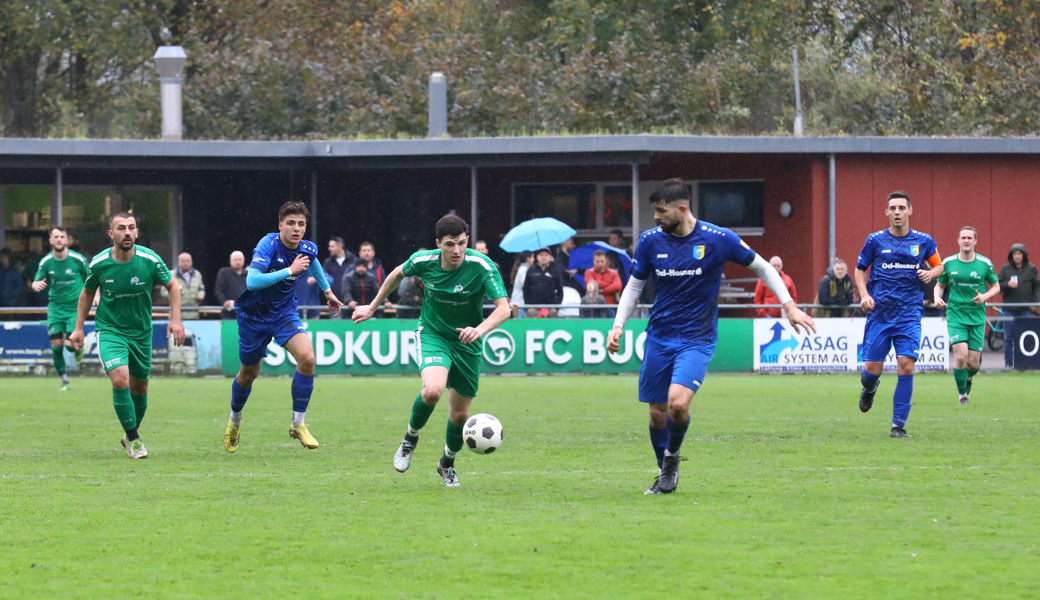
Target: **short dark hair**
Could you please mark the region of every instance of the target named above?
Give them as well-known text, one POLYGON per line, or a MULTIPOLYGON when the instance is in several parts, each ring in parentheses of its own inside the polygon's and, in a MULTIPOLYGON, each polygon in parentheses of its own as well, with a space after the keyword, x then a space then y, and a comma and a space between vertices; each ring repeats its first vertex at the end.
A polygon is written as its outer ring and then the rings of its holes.
POLYGON ((342 247, 346 246, 345 245, 344 240, 342 237, 337 236, 333 236, 329 238, 329 241, 334 242, 338 244, 342 247))
POLYGON ((486 240, 480 239, 475 242, 475 245, 482 244, 488 245, 487 244, 486 240))
POLYGON ((651 194, 649 200, 652 205, 662 202, 668 203, 677 202, 683 202, 690 203, 692 199, 690 188, 681 179, 673 178, 666 181, 651 194))
POLYGON ((364 266, 367 270, 368 266, 368 261, 365 259, 360 257, 356 259, 354 263, 354 267, 359 266, 364 266))
POLYGON ((125 211, 121 211, 112 215, 109 220, 109 229, 112 229, 112 224, 116 218, 134 218, 136 223, 136 217, 130 213, 125 211))
POLYGON ((606 257, 607 255, 606 251, 602 250, 603 249, 599 249, 594 252, 594 257, 598 257, 603 256, 601 257, 606 257))
POLYGON ((359 250, 364 247, 366 246, 370 246, 374 250, 375 247, 373 242, 367 241, 363 241, 358 246, 359 250))
POLYGON ((893 199, 905 199, 909 208, 912 208, 912 204, 908 193, 902 190, 896 190, 889 194, 886 200, 886 209, 889 205, 889 202, 893 199))
POLYGON ((53 231, 57 230, 67 235, 68 235, 68 229, 62 226, 52 226, 49 233, 53 234, 53 231))
POLYGON ((532 256, 532 252, 530 251, 526 251, 526 250, 519 253, 518 260, 521 262, 526 262, 526 260, 532 256))
POLYGON ((436 239, 441 240, 447 236, 457 237, 469 233, 469 227, 465 220, 456 215, 448 214, 437 221, 435 228, 436 239))
POLYGON ((623 238, 624 234, 623 230, 619 228, 616 228, 608 232, 612 235, 617 235, 623 238))
POLYGON ((279 222, 283 222, 287 216, 294 215, 302 215, 309 221, 311 216, 308 208, 303 202, 296 200, 291 200, 282 204, 279 210, 278 217, 279 222))

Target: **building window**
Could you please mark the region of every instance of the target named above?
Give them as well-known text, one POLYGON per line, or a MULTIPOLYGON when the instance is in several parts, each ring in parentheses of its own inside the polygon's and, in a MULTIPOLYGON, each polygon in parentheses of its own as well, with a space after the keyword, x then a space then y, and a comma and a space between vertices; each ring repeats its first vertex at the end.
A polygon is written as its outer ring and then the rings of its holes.
POLYGON ((603 185, 603 228, 632 227, 632 185, 603 185))
POLYGON ((722 227, 739 230, 761 230, 764 226, 764 181, 723 181, 721 182, 698 182, 698 218, 722 227))
POLYGON ((577 230, 595 229, 597 225, 597 184, 536 184, 532 185, 520 184, 514 187, 514 223, 520 223, 534 218, 553 217, 577 230))

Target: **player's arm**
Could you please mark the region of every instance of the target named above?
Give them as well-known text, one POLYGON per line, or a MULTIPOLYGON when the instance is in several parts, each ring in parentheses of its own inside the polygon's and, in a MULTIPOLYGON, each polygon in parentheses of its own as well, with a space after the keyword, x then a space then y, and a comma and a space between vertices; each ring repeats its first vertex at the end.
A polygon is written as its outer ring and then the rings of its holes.
POLYGON ((360 323, 372 317, 381 303, 394 291, 398 288, 404 278, 403 269, 405 265, 399 265, 387 276, 370 305, 364 306, 359 305, 353 310, 352 319, 355 323, 360 323))
POLYGON ((933 291, 933 306, 938 309, 945 308, 947 307, 947 303, 943 299, 945 285, 941 278, 937 278, 933 291))
POLYGON ((974 302, 979 305, 983 304, 999 294, 1001 290, 999 284, 995 282, 990 282, 988 286, 987 292, 983 294, 977 294, 973 299, 974 302))
POLYGON ((944 267, 942 261, 937 252, 935 252, 927 259, 926 264, 930 266, 930 269, 919 269, 917 272, 919 279, 924 283, 928 283, 942 275, 944 271, 944 267))
POLYGON ((179 284, 171 277, 163 286, 169 293, 170 317, 167 329, 167 338, 172 336, 175 346, 182 346, 185 336, 184 326, 181 320, 181 293, 179 284))
POLYGON ((43 262, 42 260, 34 277, 34 281, 31 285, 31 289, 35 292, 41 292, 48 286, 47 277, 47 273, 43 262))
POLYGON ((867 291, 867 277, 866 268, 857 265, 854 278, 857 290, 858 290, 861 300, 861 309, 868 311, 873 310, 875 304, 873 299, 867 291))
POLYGON ((759 277, 762 281, 778 299, 781 304, 789 322, 796 331, 802 329, 807 333, 811 331, 816 332, 815 324, 812 318, 797 307, 783 279, 773 266, 761 256, 756 253, 753 261, 749 266, 759 277))
POLYGON ((89 288, 85 285, 80 294, 77 305, 77 315, 75 328, 68 338, 71 345, 77 351, 82 349, 85 335, 84 332, 85 322, 89 313, 93 299, 97 290, 89 288))
POLYGON ((611 330, 608 334, 606 348, 608 352, 615 353, 620 350, 620 340, 623 333, 623 329, 628 319, 637 306, 647 279, 638 279, 634 272, 625 286, 618 304, 614 323, 611 330))
POLYGON ((308 272, 315 280, 324 294, 325 300, 329 307, 331 315, 334 316, 339 313, 342 304, 332 291, 322 266, 315 261, 308 266, 308 272))
POLYGON ((512 312, 507 297, 503 296, 493 300, 495 308, 489 316, 481 323, 475 327, 459 328, 455 329, 460 332, 459 338, 462 343, 467 344, 477 341, 484 335, 492 331, 498 327, 510 317, 512 312))

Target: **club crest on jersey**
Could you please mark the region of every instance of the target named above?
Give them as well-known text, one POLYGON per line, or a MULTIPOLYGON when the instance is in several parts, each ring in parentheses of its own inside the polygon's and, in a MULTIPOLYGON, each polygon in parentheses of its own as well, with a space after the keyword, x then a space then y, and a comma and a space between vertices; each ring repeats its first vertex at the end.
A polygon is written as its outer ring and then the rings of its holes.
POLYGON ((464 286, 460 284, 458 284, 453 288, 454 293, 462 293, 464 290, 464 286))
POLYGON ((142 283, 138 277, 134 276, 129 282, 133 285, 142 285, 142 283))
POLYGON ((705 245, 695 245, 693 251, 693 256, 696 260, 700 260, 704 258, 705 254, 705 245))
POLYGON ((913 245, 911 249, 911 254, 914 256, 918 256, 920 252, 920 246, 918 245, 913 245))

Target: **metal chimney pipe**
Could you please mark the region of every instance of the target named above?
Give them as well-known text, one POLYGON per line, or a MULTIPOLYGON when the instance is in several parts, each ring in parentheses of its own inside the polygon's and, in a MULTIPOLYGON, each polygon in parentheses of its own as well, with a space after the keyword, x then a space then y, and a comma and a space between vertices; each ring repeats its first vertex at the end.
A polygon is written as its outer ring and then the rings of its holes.
POLYGON ((447 132, 447 88, 444 73, 436 72, 429 77, 429 101, 428 132, 429 138, 441 138, 446 136, 447 132))
POLYGON ((153 58, 160 76, 161 90, 162 120, 162 136, 165 141, 178 141, 183 139, 182 108, 182 77, 184 66, 186 62, 186 54, 181 46, 163 46, 158 48, 153 58))
POLYGON ((796 105, 796 115, 794 123, 794 135, 800 137, 804 134, 804 124, 802 110, 800 88, 799 65, 798 51, 797 46, 793 46, 793 61, 794 81, 796 105))

